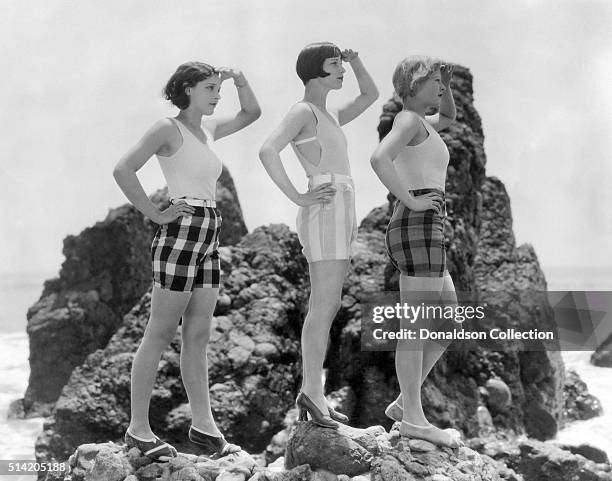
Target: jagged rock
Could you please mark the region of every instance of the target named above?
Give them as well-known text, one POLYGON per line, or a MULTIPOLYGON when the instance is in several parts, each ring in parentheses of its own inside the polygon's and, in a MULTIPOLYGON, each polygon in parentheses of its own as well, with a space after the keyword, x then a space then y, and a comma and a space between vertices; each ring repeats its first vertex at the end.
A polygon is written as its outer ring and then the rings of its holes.
MULTIPOLYGON (((536 327, 542 330, 554 327, 554 317, 545 295, 546 282, 532 247, 527 245, 516 247, 513 233, 509 198, 502 183, 494 178, 487 178, 482 185, 482 209, 478 248, 474 266, 479 302, 492 306, 498 306, 505 315, 504 321, 508 327, 527 329, 536 327)), ((518 352, 484 352, 481 373, 487 372, 505 382, 510 389, 513 401, 509 407, 492 414, 495 426, 524 431, 529 435, 541 439, 553 438, 563 421, 562 412, 563 405, 562 392, 564 368, 560 353, 556 351, 538 351, 518 350, 518 352)))
POLYGON ((566 373, 563 392, 564 402, 564 416, 569 420, 584 420, 599 416, 603 413, 603 408, 600 401, 596 397, 589 393, 586 385, 575 371, 570 369, 566 373))
POLYGON ((26 415, 24 406, 23 399, 17 399, 10 403, 8 408, 7 419, 24 419, 26 415))
POLYGON ((511 393, 509 388, 506 383, 499 379, 488 379, 484 386, 487 391, 487 404, 492 408, 499 411, 505 409, 511 401, 511 393))
POLYGON ((309 464, 312 469, 324 469, 336 474, 345 474, 352 476, 362 474, 370 470, 372 455, 356 438, 357 430, 347 430, 343 424, 338 430, 319 427, 310 421, 296 425, 287 444, 285 459, 285 468, 290 469, 303 464, 309 464))
POLYGON ((485 453, 492 458, 501 461, 517 473, 523 476, 525 481, 567 481, 596 480, 601 481, 612 480, 612 475, 609 464, 598 464, 580 455, 574 454, 550 443, 520 438, 507 440, 497 440, 485 442, 481 440, 470 440, 469 446, 477 447, 479 452, 485 453))
MULTIPOLYGON (((47 281, 40 299, 29 309, 27 330, 30 343, 30 378, 24 400, 24 407, 29 415, 48 415, 52 404, 57 400, 73 369, 82 364, 86 357, 97 349, 103 348, 120 325, 123 317, 151 286, 150 245, 157 225, 146 219, 131 205, 127 204, 110 211, 105 220, 83 230, 79 235, 65 237, 63 252, 66 259, 62 265, 58 278, 47 281)), ((229 172, 224 168, 219 182, 218 201, 224 220, 220 239, 223 245, 235 244, 247 232, 233 182, 229 172)), ((154 193, 152 201, 163 208, 168 204, 167 189, 154 193)))
POLYGON ((319 427, 310 422, 296 424, 287 448, 285 464, 288 468, 299 463, 308 463, 313 470, 323 469, 339 476, 361 476, 369 474, 371 481, 408 480, 490 480, 509 479, 520 480, 521 478, 505 465, 465 447, 455 450, 440 448, 428 442, 414 439, 406 441, 400 439, 396 432, 387 433, 380 427, 370 427, 363 431, 342 426, 338 431, 319 427), (372 434, 377 443, 372 443, 372 434))
POLYGON ((600 463, 609 464, 609 459, 607 453, 603 450, 588 444, 581 444, 576 446, 570 445, 564 444, 566 445, 559 445, 560 448, 569 451, 574 454, 578 454, 596 463, 600 463))
MULTIPOLYGON (((285 412, 294 402, 301 374, 299 336, 307 293, 304 287, 308 270, 296 235, 285 226, 260 227, 243 238, 239 245, 230 248, 229 263, 222 264, 226 276, 223 287, 233 303, 225 315, 214 317, 210 344, 208 350, 211 402, 218 426, 230 441, 250 450, 262 451, 273 435, 281 429, 285 412), (256 351, 255 346, 268 343, 276 348, 256 351), (236 355, 238 349, 250 352, 249 356, 236 355)), ((150 311, 150 295, 146 294, 125 318, 122 325, 104 349, 94 352, 73 373, 55 407, 55 413, 38 442, 37 455, 39 459, 65 459, 80 443, 121 440, 129 421, 130 383, 130 368, 133 356, 141 340, 150 311)), ((194 452, 186 436, 191 420, 185 392, 180 379, 179 355, 180 349, 180 331, 162 357, 150 407, 150 417, 153 430, 161 437, 171 442, 183 452, 194 452)))
POLYGON ((154 462, 144 456, 135 448, 129 449, 111 442, 97 444, 87 444, 79 446, 69 459, 70 472, 63 475, 51 474, 46 477, 46 481, 58 480, 71 481, 122 481, 127 480, 150 481, 157 480, 180 481, 244 481, 252 476, 258 468, 256 463, 248 453, 241 451, 215 460, 202 456, 197 456, 183 453, 167 462, 154 462))
POLYGON ((606 339, 595 351, 591 356, 590 361, 593 365, 601 367, 612 367, 612 333, 606 339))

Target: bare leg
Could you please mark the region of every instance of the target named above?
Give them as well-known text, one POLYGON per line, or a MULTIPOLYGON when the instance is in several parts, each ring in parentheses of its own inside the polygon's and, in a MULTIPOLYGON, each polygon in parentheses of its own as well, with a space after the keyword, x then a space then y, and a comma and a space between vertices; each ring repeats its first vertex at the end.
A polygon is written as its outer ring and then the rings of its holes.
MULTIPOLYGON (((423 378, 424 364, 423 364, 425 344, 411 345, 408 351, 407 343, 412 341, 399 341, 396 356, 396 369, 401 390, 403 413, 400 435, 423 439, 439 445, 454 447, 458 447, 461 443, 449 433, 430 424, 424 414, 421 401, 421 386, 423 378)), ((414 304, 438 302, 443 285, 443 278, 422 278, 410 277, 402 275, 400 279, 400 289, 403 302, 414 304)), ((408 327, 406 322, 402 327, 408 327)))
POLYGON ((349 264, 349 260, 333 260, 329 261, 320 261, 309 264, 310 271, 311 291, 309 303, 309 309, 304 322, 301 341, 304 378, 303 376, 302 390, 324 414, 328 414, 327 403, 324 396, 322 380, 323 365, 327 348, 330 327, 340 306, 342 287, 349 264))
MULTIPOLYGON (((450 341, 440 341, 436 342, 427 340, 424 344, 421 379, 421 384, 423 383, 435 364, 442 355, 450 343, 450 341)), ((440 298, 442 305, 457 305, 457 298, 451 275, 447 273, 443 278, 443 285, 440 298)), ((396 405, 396 412, 398 417, 401 417, 402 396, 401 393, 395 401, 396 405)))
MULTIPOLYGON (((395 361, 398 378, 403 399, 404 409, 404 420, 413 424, 422 425, 427 423, 422 407, 420 394, 423 374, 424 343, 420 341, 411 341, 405 340, 398 342, 395 361), (411 401, 406 404, 406 400, 411 401)), ((440 293, 442 286, 442 278, 428 277, 413 277, 401 275, 400 282, 401 303, 418 306, 423 302, 427 303, 432 301, 432 293, 440 293)), ((422 325, 418 322, 414 324, 403 321, 401 328, 408 328, 422 325)))
POLYGON ((182 332, 181 367, 181 374, 188 397, 192 413, 192 424, 195 428, 215 436, 221 435, 214 421, 210 403, 207 352, 211 330, 213 314, 219 292, 219 288, 200 288, 195 289, 183 316, 182 332))
POLYGON ((162 354, 174 337, 181 316, 191 296, 191 292, 176 292, 153 287, 151 303, 151 314, 142 340, 133 361, 131 375, 131 418, 129 430, 132 434, 149 440, 154 437, 149 424, 149 407, 151 395, 154 385, 160 359, 162 354))

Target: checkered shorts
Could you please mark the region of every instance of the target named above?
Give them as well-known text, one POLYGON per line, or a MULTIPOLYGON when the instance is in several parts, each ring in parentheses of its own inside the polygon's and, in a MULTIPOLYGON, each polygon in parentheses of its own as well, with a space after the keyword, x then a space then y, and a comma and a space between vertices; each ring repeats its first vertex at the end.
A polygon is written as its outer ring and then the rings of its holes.
MULTIPOLYGON (((446 270, 446 258, 444 240, 444 230, 445 208, 441 216, 433 210, 418 212, 410 210, 398 200, 386 231, 385 241, 387 252, 393 264, 403 275, 418 277, 444 277, 446 270)), ((444 192, 437 189, 430 188, 409 191, 414 195, 418 196, 433 192, 441 194, 444 200, 444 192)))
POLYGON ((191 216, 183 216, 167 224, 160 226, 153 240, 151 248, 154 286, 169 290, 187 292, 197 288, 218 288, 220 277, 220 263, 218 249, 218 240, 222 218, 216 207, 207 207, 195 205, 195 213, 191 216))

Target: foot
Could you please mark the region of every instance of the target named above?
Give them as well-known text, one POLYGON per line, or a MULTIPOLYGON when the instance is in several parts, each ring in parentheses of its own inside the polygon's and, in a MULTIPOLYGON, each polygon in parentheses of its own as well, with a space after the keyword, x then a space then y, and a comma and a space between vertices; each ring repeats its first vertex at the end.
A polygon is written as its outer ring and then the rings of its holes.
POLYGON ((230 443, 226 440, 221 433, 217 432, 211 433, 205 432, 192 426, 191 425, 188 435, 190 441, 200 447, 203 452, 203 454, 214 458, 218 458, 230 454, 238 452, 242 449, 240 446, 230 443))
POLYGON ((385 410, 385 415, 392 420, 397 422, 401 422, 403 417, 403 406, 398 403, 397 399, 390 403, 385 410))
POLYGON ((139 436, 132 434, 128 429, 125 434, 125 442, 129 449, 130 448, 135 447, 140 450, 142 454, 155 461, 168 461, 170 458, 177 457, 178 453, 174 447, 155 436, 151 438, 142 438, 139 436))
POLYGON ((309 414, 313 422, 319 426, 329 428, 336 429, 339 427, 338 423, 331 419, 326 402, 324 403, 325 411, 321 410, 310 397, 303 392, 300 392, 296 400, 296 404, 299 409, 299 421, 308 421, 307 414, 309 414))
POLYGON ((400 428, 400 436, 403 437, 425 440, 437 445, 455 449, 465 445, 460 439, 453 435, 452 430, 443 430, 431 424, 421 425, 417 425, 402 421, 400 428))
POLYGON ((332 420, 337 421, 343 423, 347 423, 349 420, 348 416, 344 415, 344 414, 337 411, 335 409, 328 405, 329 415, 332 420))

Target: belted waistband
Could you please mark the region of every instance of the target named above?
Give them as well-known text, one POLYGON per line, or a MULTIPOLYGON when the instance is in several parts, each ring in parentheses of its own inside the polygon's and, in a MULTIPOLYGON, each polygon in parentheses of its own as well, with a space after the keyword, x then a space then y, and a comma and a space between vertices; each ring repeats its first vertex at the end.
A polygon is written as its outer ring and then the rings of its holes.
POLYGON ((308 177, 309 181, 309 185, 319 185, 324 183, 341 184, 348 184, 353 185, 353 180, 351 176, 343 174, 333 173, 322 173, 314 175, 308 177))
POLYGON ((191 198, 185 197, 180 198, 172 198, 170 202, 174 204, 179 201, 183 201, 189 205, 196 207, 211 207, 216 208, 216 200, 204 199, 191 198))

